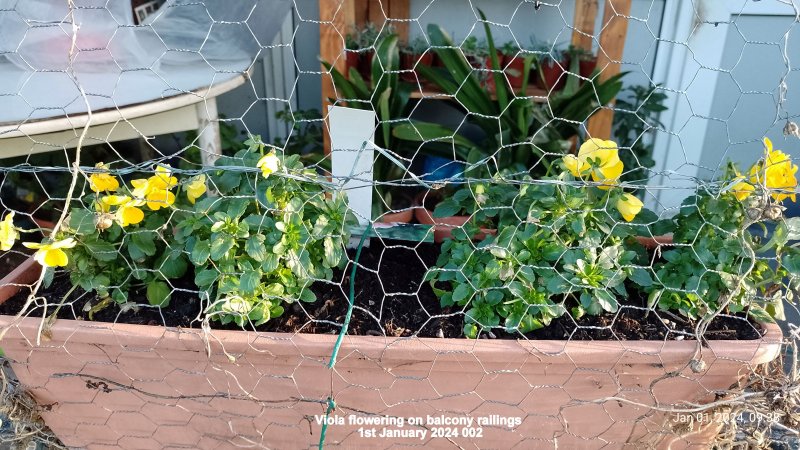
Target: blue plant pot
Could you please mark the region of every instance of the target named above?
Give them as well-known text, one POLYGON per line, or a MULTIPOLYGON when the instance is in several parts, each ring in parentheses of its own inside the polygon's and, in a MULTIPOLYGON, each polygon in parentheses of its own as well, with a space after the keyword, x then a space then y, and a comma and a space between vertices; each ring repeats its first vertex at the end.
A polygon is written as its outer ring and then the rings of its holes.
POLYGON ((433 156, 426 156, 423 166, 423 171, 426 175, 422 178, 426 181, 434 182, 448 179, 461 178, 463 175, 465 164, 461 162, 455 161, 448 158, 433 156))

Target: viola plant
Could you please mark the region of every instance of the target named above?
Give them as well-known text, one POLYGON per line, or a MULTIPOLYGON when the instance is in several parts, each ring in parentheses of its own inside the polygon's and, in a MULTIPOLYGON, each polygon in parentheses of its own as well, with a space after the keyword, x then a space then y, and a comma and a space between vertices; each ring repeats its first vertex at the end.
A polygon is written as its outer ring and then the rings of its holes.
POLYGON ((760 320, 771 320, 772 316, 781 317, 783 289, 790 299, 797 288, 797 280, 790 275, 800 273, 800 250, 794 242, 800 239, 800 218, 784 219, 782 202, 796 199, 797 167, 786 153, 774 149, 771 140, 764 138, 765 154, 748 171, 750 177, 743 176, 735 165, 730 164, 720 183, 701 187, 695 195, 686 199, 673 221, 675 248, 663 253, 663 261, 654 264, 655 280, 647 287, 651 304, 661 309, 674 310, 691 319, 708 319, 720 312, 736 313, 744 311, 760 320))
POLYGON ((528 179, 512 194, 499 197, 486 197, 478 208, 500 211, 498 233, 476 244, 469 238, 477 233, 475 220, 470 222, 449 241, 444 243, 438 264, 426 274, 443 306, 458 306, 465 310, 465 336, 475 338, 482 329, 501 325, 506 331, 523 334, 549 324, 552 319, 569 311, 575 316, 618 311, 619 299, 628 296, 625 280, 645 278, 646 274, 641 267, 647 264, 645 251, 635 239, 637 232, 655 221, 655 214, 644 209, 640 200, 616 184, 624 169, 615 142, 592 139, 583 144, 577 156, 567 155, 561 160, 565 170, 559 176, 536 181, 528 179))
MULTIPOLYGON (((189 201, 179 200, 176 193, 185 188, 187 196, 197 198, 205 193, 205 186, 181 186, 168 165, 156 165, 150 177, 132 179, 128 185, 112 173, 110 167, 100 162, 87 177, 90 192, 80 199, 80 206, 72 208, 62 227, 55 234, 41 242, 23 242, 25 246, 35 250, 34 259, 46 268, 46 281, 51 280, 54 268, 66 268, 74 288, 79 287, 88 292, 96 292, 99 301, 90 308, 89 316, 115 301, 120 304, 127 303, 132 292, 142 291, 151 305, 165 306, 169 304, 172 290, 168 281, 183 276, 188 269, 188 260, 183 254, 181 246, 170 245, 168 221, 187 212, 182 206, 189 201)), ((8 234, 4 226, 1 234, 8 234)))
POLYGON ((209 181, 220 195, 215 197, 207 197, 196 202, 191 213, 178 224, 175 239, 183 243, 195 270, 195 283, 209 304, 207 314, 223 323, 250 324, 257 326, 283 314, 285 303, 316 301, 316 296, 309 287, 317 280, 331 280, 334 268, 342 266, 347 261, 344 244, 349 239, 348 228, 354 221, 343 195, 335 195, 330 184, 314 170, 305 168, 299 161, 300 155, 285 156, 273 151, 265 152, 265 146, 257 137, 247 142, 248 148, 231 157, 220 158, 209 175, 209 181), (250 167, 252 171, 228 170, 232 167, 250 167))

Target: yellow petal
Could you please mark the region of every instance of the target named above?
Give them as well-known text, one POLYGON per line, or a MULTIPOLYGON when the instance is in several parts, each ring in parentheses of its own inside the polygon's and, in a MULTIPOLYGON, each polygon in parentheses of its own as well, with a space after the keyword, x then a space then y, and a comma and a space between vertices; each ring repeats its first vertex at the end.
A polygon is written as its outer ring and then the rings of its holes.
POLYGON ((280 162, 277 156, 274 152, 270 152, 262 157, 258 162, 256 166, 262 170, 262 175, 265 179, 271 174, 279 170, 280 162))
POLYGON ((196 199, 203 195, 206 191, 205 176, 201 174, 193 178, 191 182, 187 184, 186 190, 186 194, 189 201, 193 204, 195 203, 196 199))
POLYGON ((625 220, 629 222, 633 220, 643 207, 643 203, 636 197, 630 194, 626 193, 621 197, 620 197, 616 204, 617 209, 625 220))
POLYGON ((592 171, 592 177, 594 181, 600 182, 608 180, 617 180, 621 175, 624 170, 624 165, 617 155, 614 155, 601 166, 592 171))
POLYGON ((49 244, 49 247, 57 249, 62 248, 74 248, 77 244, 74 238, 70 237, 71 238, 68 238, 53 242, 53 243, 49 244))
POLYGON ((11 249, 18 238, 19 234, 13 224, 14 211, 12 211, 7 214, 2 222, 0 222, 0 250, 7 251, 11 249))
POLYGON ((119 209, 118 214, 119 222, 121 222, 121 226, 125 227, 132 224, 138 224, 144 219, 144 215, 143 211, 136 207, 132 206, 124 206, 119 209))
POLYGON ((147 206, 152 210, 157 210, 168 207, 175 202, 175 194, 167 190, 155 190, 150 192, 146 197, 147 206))
POLYGON ((565 155, 562 159, 565 166, 574 177, 579 178, 583 175, 590 169, 589 165, 579 160, 576 156, 572 155, 565 155))
POLYGON ((55 248, 57 249, 43 250, 39 251, 44 253, 43 260, 45 265, 51 267, 62 267, 68 265, 68 258, 66 253, 63 250, 55 248))
POLYGON ((751 184, 746 181, 741 177, 742 180, 740 181, 731 188, 731 191, 739 201, 743 201, 754 191, 755 187, 751 184))

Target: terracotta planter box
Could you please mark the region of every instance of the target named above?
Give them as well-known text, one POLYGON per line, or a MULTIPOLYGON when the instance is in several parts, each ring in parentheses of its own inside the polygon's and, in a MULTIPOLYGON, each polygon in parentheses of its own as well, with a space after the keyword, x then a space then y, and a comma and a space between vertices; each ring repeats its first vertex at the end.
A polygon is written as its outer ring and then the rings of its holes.
MULTIPOLYGON (((781 332, 776 325, 767 325, 766 337, 752 341, 713 341, 701 352, 707 369, 696 374, 687 366, 697 347, 686 341, 533 341, 346 337, 334 370, 326 368, 336 336, 215 330, 207 339, 200 330, 63 320, 55 321, 50 338, 35 346, 40 319, 0 316, 3 327, 10 327, 1 344, 20 380, 43 408, 42 417, 67 446, 100 448, 163 448, 169 446, 208 449, 260 446, 272 448, 316 448, 321 428, 314 417, 324 413, 331 392, 338 408, 331 415, 343 418, 345 425, 329 425, 325 447, 384 448, 393 444, 445 448, 461 447, 500 448, 580 448, 704 447, 719 425, 711 421, 693 430, 676 415, 656 412, 646 406, 710 401, 760 364, 774 359, 780 352, 781 332), (497 425, 480 426, 481 437, 432 438, 430 429, 424 438, 362 438, 357 429, 370 425, 349 425, 349 416, 375 419, 378 415, 405 418, 435 416, 520 418, 520 424, 510 429, 497 425)), ((406 424, 402 430, 424 430, 406 424)))

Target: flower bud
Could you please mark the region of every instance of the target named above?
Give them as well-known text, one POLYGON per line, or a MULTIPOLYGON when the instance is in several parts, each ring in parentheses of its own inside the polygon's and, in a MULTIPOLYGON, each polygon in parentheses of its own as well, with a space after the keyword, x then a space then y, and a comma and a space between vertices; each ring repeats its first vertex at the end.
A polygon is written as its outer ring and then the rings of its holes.
POLYGON ((99 213, 95 215, 95 225, 96 229, 103 231, 109 228, 113 225, 113 221, 114 217, 111 213, 99 213))

